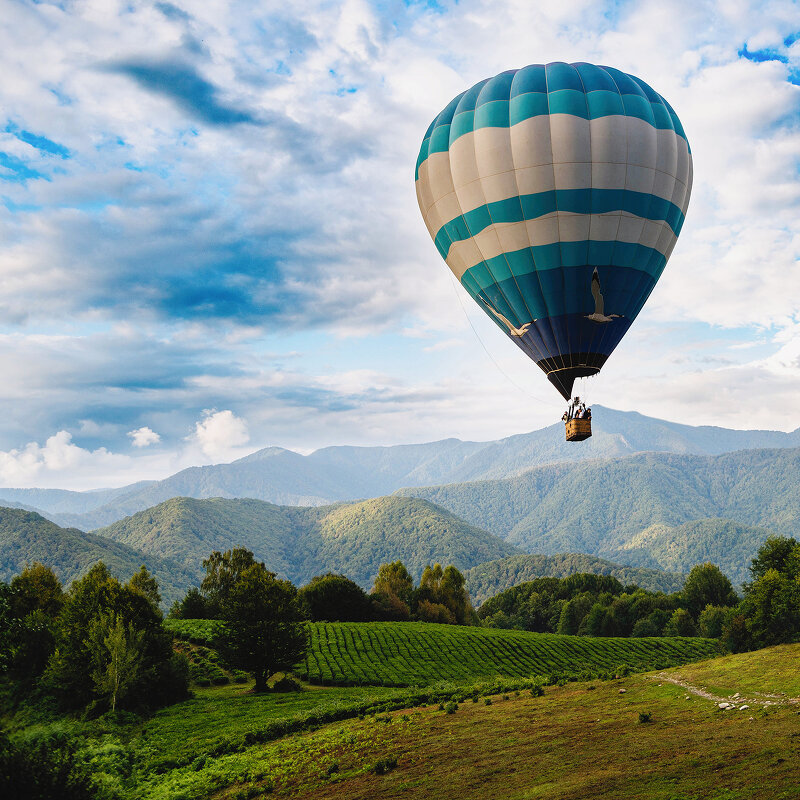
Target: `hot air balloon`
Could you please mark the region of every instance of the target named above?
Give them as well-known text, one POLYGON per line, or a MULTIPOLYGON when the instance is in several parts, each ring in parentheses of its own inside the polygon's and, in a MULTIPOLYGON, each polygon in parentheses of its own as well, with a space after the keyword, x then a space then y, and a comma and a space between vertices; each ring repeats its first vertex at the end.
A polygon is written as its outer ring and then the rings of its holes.
POLYGON ((416 192, 423 217, 441 257, 474 300, 541 369, 564 398, 570 400, 575 379, 597 374, 632 324, 656 284, 673 249, 685 217, 692 185, 692 156, 684 130, 671 105, 641 79, 610 67, 557 62, 507 71, 480 82, 453 99, 433 121, 425 135, 416 166, 416 192))

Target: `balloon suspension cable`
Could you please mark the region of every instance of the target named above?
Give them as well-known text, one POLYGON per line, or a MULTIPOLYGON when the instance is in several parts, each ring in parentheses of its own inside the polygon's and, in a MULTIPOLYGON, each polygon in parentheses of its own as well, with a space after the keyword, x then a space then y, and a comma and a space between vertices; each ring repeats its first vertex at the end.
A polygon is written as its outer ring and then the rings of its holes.
POLYGON ((497 369, 515 388, 524 393, 541 404, 560 408, 561 404, 551 400, 546 400, 535 395, 528 389, 521 386, 509 376, 507 372, 502 368, 492 355, 484 343, 477 331, 465 307, 456 285, 456 278, 448 269, 452 283, 452 287, 464 314, 475 336, 486 354, 497 369))

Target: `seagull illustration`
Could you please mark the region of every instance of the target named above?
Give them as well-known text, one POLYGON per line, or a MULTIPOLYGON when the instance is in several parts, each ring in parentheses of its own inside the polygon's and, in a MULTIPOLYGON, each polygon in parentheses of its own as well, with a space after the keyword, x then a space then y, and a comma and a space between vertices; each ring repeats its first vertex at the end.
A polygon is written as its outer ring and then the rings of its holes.
POLYGON ((595 304, 595 308, 594 312, 585 318, 597 323, 607 323, 620 316, 616 314, 605 315, 604 310, 604 300, 602 295, 599 277, 596 267, 593 272, 591 284, 591 290, 595 304))
POLYGON ((503 323, 507 326, 509 334, 512 336, 519 337, 523 336, 528 330, 533 323, 532 321, 525 323, 519 328, 515 327, 506 317, 497 311, 487 302, 479 297, 489 311, 503 323))

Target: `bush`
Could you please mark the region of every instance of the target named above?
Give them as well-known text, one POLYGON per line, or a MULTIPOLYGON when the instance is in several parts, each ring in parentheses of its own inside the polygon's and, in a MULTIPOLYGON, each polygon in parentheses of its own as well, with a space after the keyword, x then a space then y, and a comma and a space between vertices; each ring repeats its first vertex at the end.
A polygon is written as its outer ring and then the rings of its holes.
POLYGON ((638 716, 638 723, 648 723, 652 721, 651 719, 652 715, 651 712, 640 712, 638 716))
POLYGON ((447 714, 454 714, 458 707, 458 705, 456 702, 451 700, 444 705, 444 709, 447 714))
POLYGON ((285 693, 302 691, 303 689, 302 685, 292 677, 287 675, 285 675, 273 683, 272 688, 273 691, 281 693, 285 693))
POLYGON ((484 704, 487 706, 491 706, 492 704, 492 699, 489 697, 487 697, 486 699, 485 697, 484 704))
POLYGON ((372 768, 372 772, 377 775, 382 775, 391 771, 397 767, 397 757, 388 757, 379 760, 372 768))
POLYGON ((530 693, 532 697, 540 697, 544 695, 544 690, 542 686, 538 684, 534 684, 530 689, 530 693))

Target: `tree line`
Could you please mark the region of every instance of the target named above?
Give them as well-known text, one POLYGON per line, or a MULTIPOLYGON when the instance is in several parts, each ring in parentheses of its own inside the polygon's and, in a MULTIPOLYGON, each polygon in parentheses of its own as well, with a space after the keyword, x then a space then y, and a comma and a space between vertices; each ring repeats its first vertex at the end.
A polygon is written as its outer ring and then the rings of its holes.
MULTIPOLYGON (((381 564, 370 593, 365 592, 357 583, 343 575, 328 572, 314 577, 309 583, 296 591, 297 609, 302 618, 312 621, 422 621, 449 624, 481 624, 470 602, 463 575, 453 564, 443 568, 439 563, 426 566, 416 587, 411 574, 401 561, 381 564)), ((246 565, 256 564, 250 551, 239 548, 223 553, 215 552, 202 563, 207 573, 200 586, 190 589, 182 600, 175 603, 169 613, 173 617, 187 619, 223 619, 226 594, 246 565)))
POLYGON ((688 575, 681 591, 672 593, 650 592, 633 585, 625 586, 614 577, 578 573, 565 578, 539 578, 513 587, 486 601, 477 611, 482 623, 489 626, 573 635, 638 637, 653 636, 700 636, 720 639, 727 649, 736 652, 797 640, 800 636, 800 544, 794 538, 777 536, 766 539, 750 565, 751 581, 744 584, 742 596, 738 596, 729 579, 711 562, 695 566, 688 575))

